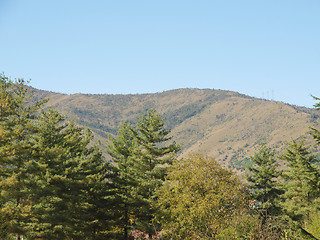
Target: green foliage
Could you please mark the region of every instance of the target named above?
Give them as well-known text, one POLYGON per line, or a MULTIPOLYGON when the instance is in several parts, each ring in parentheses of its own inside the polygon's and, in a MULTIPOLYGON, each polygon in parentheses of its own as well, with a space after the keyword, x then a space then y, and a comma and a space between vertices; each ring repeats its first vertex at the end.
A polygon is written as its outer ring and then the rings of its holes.
POLYGON ((249 157, 245 157, 245 158, 242 157, 237 153, 233 155, 232 156, 229 164, 231 168, 243 171, 246 169, 246 166, 252 166, 253 164, 253 163, 249 157))
MULTIPOLYGON (((319 146, 320 142, 320 131, 317 129, 313 127, 310 127, 311 131, 310 133, 313 137, 315 141, 316 141, 319 146)), ((316 109, 316 110, 320 110, 320 102, 319 102, 314 105, 316 109)), ((314 97, 314 99, 319 100, 320 100, 320 98, 314 97)))
POLYGON ((238 178, 229 170, 223 169, 213 158, 205 157, 199 154, 195 154, 184 160, 176 161, 170 169, 165 184, 158 189, 157 195, 159 196, 158 203, 162 213, 159 217, 163 225, 165 234, 173 239, 215 239, 218 233, 227 226, 245 205, 245 193, 238 178))
POLYGON ((292 141, 287 148, 285 153, 281 158, 286 161, 288 165, 288 169, 284 172, 283 176, 286 181, 283 186, 285 191, 283 195, 284 201, 283 206, 285 210, 293 220, 301 220, 311 212, 315 209, 315 201, 319 201, 320 193, 319 182, 320 178, 319 171, 314 164, 316 160, 315 156, 311 154, 309 150, 304 146, 304 142, 298 142, 292 141))
POLYGON ((314 99, 319 101, 319 102, 314 105, 314 106, 316 110, 320 110, 320 102, 320 98, 313 96, 314 99))
MULTIPOLYGON (((52 98, 46 107, 50 105, 65 115, 74 119, 78 123, 83 126, 89 127, 102 142, 106 142, 108 134, 116 135, 117 128, 125 121, 133 124, 139 114, 151 106, 161 113, 165 121, 166 127, 175 130, 175 141, 183 143, 183 152, 197 151, 206 153, 213 156, 217 154, 216 148, 226 152, 226 147, 231 146, 235 149, 247 143, 251 144, 239 156, 235 156, 233 165, 242 171, 242 162, 235 161, 249 157, 251 151, 255 151, 254 143, 266 139, 271 142, 288 141, 295 139, 305 133, 306 124, 310 121, 310 115, 315 112, 306 108, 297 108, 293 111, 293 107, 282 103, 267 102, 226 91, 207 89, 180 89, 153 94, 108 95, 104 94, 79 94, 67 95, 35 90, 35 98, 46 96, 52 98), (212 130, 216 133, 211 135, 212 130), (220 140, 224 142, 215 143, 220 140), (228 108, 228 113, 224 112, 228 108)), ((227 165, 233 154, 229 153, 225 161, 227 165)), ((278 146, 277 151, 282 150, 284 146, 278 146)))
POLYGON ((53 239, 81 238, 94 239, 103 239, 107 236, 105 232, 108 230, 109 220, 110 216, 107 213, 110 202, 109 183, 105 181, 111 168, 103 159, 100 151, 96 146, 88 147, 93 137, 89 130, 84 133, 82 128, 77 127, 74 123, 66 123, 61 115, 57 111, 50 110, 47 112, 43 112, 39 119, 34 149, 33 176, 36 187, 32 195, 32 210, 33 222, 29 226, 33 236, 38 238, 53 239))
POLYGON ((248 187, 252 190, 252 194, 253 198, 259 202, 259 208, 264 215, 267 216, 278 214, 280 210, 277 202, 282 191, 278 188, 278 182, 277 178, 280 176, 280 172, 277 170, 278 164, 276 160, 274 151, 273 151, 264 144, 262 144, 258 152, 253 155, 250 160, 255 164, 252 166, 248 166, 247 169, 251 172, 246 178, 250 184, 248 187))
POLYGON ((319 145, 320 143, 320 131, 318 129, 311 127, 310 126, 311 131, 312 132, 310 132, 314 139, 319 145))
POLYGON ((114 181, 116 191, 115 196, 117 203, 117 215, 116 215, 118 219, 115 224, 119 230, 123 230, 117 234, 123 237, 121 238, 125 240, 129 238, 129 234, 132 227, 132 223, 136 220, 135 211, 137 206, 136 195, 137 195, 136 190, 138 183, 136 177, 135 159, 133 154, 137 146, 137 142, 134 138, 132 132, 133 131, 131 125, 126 122, 119 127, 118 132, 116 138, 110 136, 109 141, 107 146, 107 150, 108 154, 112 157, 112 161, 116 164, 115 176, 114 181))
MULTIPOLYGON (((23 80, 12 81, 0 74, 0 239, 45 239, 85 239, 89 240, 116 239, 129 239, 130 231, 142 237, 152 234, 169 239, 311 239, 320 238, 320 180, 319 159, 301 142, 292 141, 281 159, 286 160, 287 167, 283 175, 284 181, 282 185, 283 192, 280 212, 278 201, 279 196, 277 163, 274 152, 263 144, 260 149, 250 160, 245 157, 243 148, 239 148, 231 163, 239 169, 245 161, 255 164, 248 167, 251 174, 248 178, 252 192, 252 200, 247 199, 248 194, 239 179, 229 170, 223 169, 214 159, 197 154, 191 155, 186 160, 176 160, 176 155, 180 148, 175 142, 171 143, 170 130, 164 129, 164 123, 159 114, 152 110, 141 116, 135 124, 123 123, 118 130, 116 137, 109 137, 107 151, 112 158, 113 164, 104 160, 99 145, 92 143, 93 137, 91 132, 65 120, 58 112, 51 109, 39 111, 44 102, 32 99, 32 92, 23 80)), ((81 124, 90 124, 88 117, 97 118, 91 126, 100 130, 115 133, 113 129, 120 121, 119 96, 109 96, 110 108, 115 110, 109 123, 103 123, 103 111, 92 112, 79 106, 73 113, 77 115, 81 124)), ((209 104, 207 100, 218 100, 218 96, 206 92, 207 99, 182 103, 177 111, 168 111, 166 116, 175 117, 169 124, 173 126, 203 111, 209 104)), ((320 131, 311 127, 311 134, 320 145, 320 131)), ((228 118, 223 114, 216 114, 216 122, 221 122, 228 118)), ((129 104, 137 98, 128 95, 122 103, 129 104)), ((147 99, 143 108, 156 105, 155 101, 147 99)), ((140 109, 134 109, 129 112, 131 122, 140 109)), ((223 154, 225 149, 218 149, 219 153, 223 154)), ((315 108, 320 109, 319 102, 315 108)), ((96 100, 94 96, 86 96, 96 100)), ((244 149, 249 147, 246 143, 244 149)))
POLYGON ((149 110, 146 115, 142 115, 138 121, 136 130, 132 131, 138 145, 134 152, 134 157, 136 158, 135 165, 137 172, 137 178, 138 182, 137 189, 137 197, 140 203, 137 209, 138 220, 136 222, 138 228, 151 234, 154 233, 155 226, 154 225, 153 220, 156 210, 153 206, 155 195, 155 189, 161 186, 167 173, 167 169, 171 164, 177 152, 181 148, 174 142, 168 145, 163 144, 172 139, 168 135, 171 131, 164 128, 164 123, 160 115, 153 110, 149 110))
MULTIPOLYGON (((61 131, 68 126, 64 125, 57 125, 63 121, 63 119, 59 114, 53 111, 49 111, 48 113, 42 112, 38 126, 38 133, 35 140, 34 149, 33 177, 35 184, 37 187, 33 193, 32 200, 32 208, 34 221, 29 227, 35 237, 40 237, 56 239, 62 239, 69 235, 72 228, 70 229, 68 209, 70 206, 70 202, 65 200, 64 196, 65 192, 68 197, 68 186, 67 186, 71 179, 65 177, 66 163, 68 151, 63 147, 65 134, 61 131)), ((74 164, 71 168, 75 168, 74 164)))
POLYGON ((51 110, 39 114, 39 110, 43 102, 31 101, 31 93, 23 80, 15 82, 10 81, 0 74, 0 211, 0 233, 1 239, 12 238, 14 234, 17 240, 23 236, 28 239, 40 238, 47 239, 104 239, 109 238, 109 234, 112 223, 111 210, 114 195, 110 180, 113 172, 111 166, 103 160, 101 152, 97 146, 90 143, 93 137, 90 132, 78 127, 72 122, 68 123, 58 112, 51 110))
POLYGON ((244 211, 242 214, 237 215, 232 219, 228 225, 223 228, 221 232, 217 235, 216 239, 226 240, 230 240, 232 239, 236 240, 243 239, 241 240, 261 239, 268 240, 291 239, 287 233, 287 236, 283 230, 287 224, 280 219, 271 217, 267 217, 266 219, 261 218, 261 214, 253 214, 253 212, 244 211))
POLYGON ((320 239, 320 210, 316 210, 316 211, 311 212, 308 217, 305 221, 305 226, 306 230, 312 234, 315 237, 319 239, 320 239))
POLYGON ((29 200, 29 196, 32 191, 30 179, 30 162, 32 154, 32 142, 35 132, 33 120, 42 102, 28 103, 30 99, 30 92, 25 86, 24 80, 20 79, 14 83, 4 76, 0 75, 0 166, 0 215, 1 231, 7 234, 12 233, 16 234, 19 240, 21 234, 25 233, 25 228, 30 219, 31 213, 31 208, 29 200))
POLYGON ((206 103, 202 103, 200 102, 202 101, 187 105, 185 105, 183 106, 178 109, 173 110, 175 111, 170 111, 164 115, 168 125, 171 127, 173 127, 181 123, 187 119, 192 117, 198 114, 207 107, 208 104, 206 103))
POLYGON ((122 230, 124 239, 128 239, 128 230, 134 227, 142 231, 153 234, 155 230, 153 220, 156 209, 153 204, 155 199, 155 189, 162 185, 167 172, 167 168, 172 162, 177 152, 180 148, 174 142, 166 146, 166 142, 172 138, 167 136, 171 131, 164 129, 164 123, 161 117, 153 110, 149 110, 146 115, 142 115, 136 124, 136 129, 127 123, 122 124, 118 131, 117 138, 110 137, 108 145, 108 152, 117 166, 117 176, 116 180, 117 191, 118 209, 120 213, 119 226, 122 230))

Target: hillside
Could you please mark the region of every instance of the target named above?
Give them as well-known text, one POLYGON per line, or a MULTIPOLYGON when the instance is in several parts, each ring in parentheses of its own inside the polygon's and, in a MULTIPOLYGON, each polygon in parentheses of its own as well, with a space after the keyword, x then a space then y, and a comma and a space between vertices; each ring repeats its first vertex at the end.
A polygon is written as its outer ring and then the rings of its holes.
POLYGON ((153 108, 162 114, 168 127, 172 129, 172 135, 175 141, 183 144, 181 156, 185 156, 191 152, 200 152, 214 157, 224 165, 232 167, 242 171, 244 162, 257 150, 260 142, 266 142, 279 151, 285 146, 285 142, 303 136, 307 136, 308 126, 318 126, 319 113, 311 109, 289 105, 285 103, 254 98, 234 92, 229 91, 206 89, 178 89, 160 93, 148 94, 115 95, 99 94, 78 94, 68 95, 50 92, 35 90, 35 99, 48 98, 50 99, 46 106, 51 106, 69 117, 74 119, 80 124, 91 128, 98 138, 104 143, 108 133, 115 134, 118 126, 124 121, 134 122, 141 113, 153 108))

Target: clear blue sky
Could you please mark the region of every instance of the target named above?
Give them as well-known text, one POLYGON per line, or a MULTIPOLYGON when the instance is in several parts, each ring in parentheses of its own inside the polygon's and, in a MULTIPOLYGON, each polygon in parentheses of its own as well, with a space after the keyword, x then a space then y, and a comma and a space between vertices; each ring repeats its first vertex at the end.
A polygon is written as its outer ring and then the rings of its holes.
POLYGON ((85 0, 57 0, 53 1, 35 0, 0 0, 0 71, 13 78, 31 79, 31 85, 37 88, 65 93, 148 93, 180 88, 211 88, 237 91, 252 96, 278 100, 298 105, 311 107, 315 102, 309 94, 320 96, 320 0, 314 0, 156 0, 85 0))

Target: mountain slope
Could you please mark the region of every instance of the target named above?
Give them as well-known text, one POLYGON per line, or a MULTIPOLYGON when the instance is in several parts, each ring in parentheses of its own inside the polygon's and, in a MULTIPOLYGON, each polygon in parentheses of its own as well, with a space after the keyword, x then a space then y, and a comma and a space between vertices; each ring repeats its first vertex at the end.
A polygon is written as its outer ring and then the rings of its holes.
POLYGON ((172 135, 175 141, 183 144, 181 157, 191 152, 200 152, 214 157, 226 166, 230 166, 241 170, 243 164, 257 149, 261 141, 266 142, 281 151, 287 141, 303 136, 307 136, 308 126, 317 126, 318 113, 311 109, 289 105, 281 102, 270 101, 249 97, 235 92, 209 89, 178 89, 160 93, 148 94, 114 95, 100 94, 101 95, 81 94, 67 95, 50 92, 35 90, 35 98, 40 99, 46 97, 51 98, 45 106, 51 106, 69 117, 74 119, 80 124, 91 128, 99 139, 105 142, 108 133, 115 134, 118 126, 124 121, 134 122, 140 114, 152 108, 161 113, 168 127, 172 129, 172 135))

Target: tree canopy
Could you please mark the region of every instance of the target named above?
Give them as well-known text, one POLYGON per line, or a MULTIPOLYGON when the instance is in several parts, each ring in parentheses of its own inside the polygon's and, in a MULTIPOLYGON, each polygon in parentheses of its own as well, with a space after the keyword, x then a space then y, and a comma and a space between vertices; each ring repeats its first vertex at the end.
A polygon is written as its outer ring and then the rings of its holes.
POLYGON ((253 199, 257 200, 259 204, 257 207, 262 211, 261 213, 265 216, 275 215, 279 213, 280 209, 279 204, 279 199, 282 192, 279 187, 277 180, 281 173, 281 172, 277 169, 279 165, 276 159, 275 152, 266 146, 266 144, 262 144, 258 152, 253 155, 250 160, 256 165, 252 166, 248 166, 247 169, 249 170, 250 174, 246 177, 249 183, 249 187, 252 191, 252 195, 253 199))
MULTIPOLYGON (((292 141, 280 156, 265 144, 250 158, 254 165, 248 167, 247 183, 242 182, 230 169, 225 169, 211 157, 198 154, 192 154, 181 160, 176 156, 181 147, 174 142, 160 114, 154 110, 150 110, 143 114, 133 123, 124 122, 119 127, 116 135, 108 137, 107 151, 112 161, 107 161, 102 152, 100 143, 94 141, 94 134, 88 129, 84 129, 52 109, 44 109, 43 104, 46 100, 37 101, 32 98, 32 90, 22 78, 13 82, 0 73, 0 239, 41 239, 45 240, 64 239, 68 240, 81 239, 93 240, 112 239, 251 239, 320 239, 320 177, 319 158, 304 141, 292 141), (281 171, 278 170, 280 158, 284 163, 281 171)), ((320 131, 315 128, 309 128, 316 144, 320 145, 320 131)), ((319 111, 320 107, 318 102, 315 106, 319 111)))
POLYGON ((161 186, 165 179, 167 173, 167 169, 175 158, 177 152, 180 148, 175 142, 168 143, 172 138, 169 136, 170 130, 164 128, 164 122, 158 113, 153 110, 149 110, 146 114, 142 114, 134 127, 127 123, 123 123, 118 130, 118 135, 110 138, 108 145, 108 152, 117 166, 117 179, 116 179, 120 212, 122 212, 120 227, 123 229, 124 239, 128 239, 128 230, 134 228, 146 232, 150 235, 155 234, 155 222, 153 221, 156 210, 154 203, 156 198, 155 189, 161 186))
POLYGON ((170 169, 165 183, 158 191, 158 203, 162 211, 162 215, 160 215, 160 220, 163 224, 165 231, 175 239, 214 239, 221 229, 230 222, 232 218, 245 204, 245 193, 240 181, 231 171, 223 168, 212 158, 198 154, 194 154, 185 159, 175 161, 173 165, 170 169))

